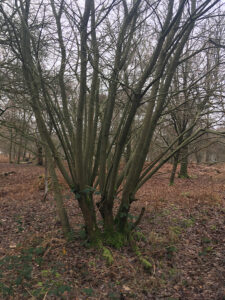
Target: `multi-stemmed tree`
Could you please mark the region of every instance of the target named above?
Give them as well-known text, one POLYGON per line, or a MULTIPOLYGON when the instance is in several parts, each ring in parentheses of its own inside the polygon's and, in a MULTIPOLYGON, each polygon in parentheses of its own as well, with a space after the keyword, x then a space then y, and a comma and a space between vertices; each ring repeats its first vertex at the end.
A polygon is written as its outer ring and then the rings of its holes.
MULTIPOLYGON (((171 98, 169 94, 172 81, 187 42, 191 33, 197 24, 204 21, 204 14, 208 16, 220 1, 185 1, 145 1, 107 0, 103 1, 85 0, 83 6, 77 2, 66 0, 33 2, 29 0, 14 0, 7 2, 3 1, 0 5, 0 13, 4 21, 3 33, 6 38, 3 45, 19 62, 22 72, 29 104, 32 108, 45 151, 51 166, 54 160, 68 185, 73 192, 82 212, 88 236, 91 241, 101 241, 103 237, 108 242, 121 244, 128 239, 130 231, 136 226, 140 219, 130 225, 128 221, 128 214, 137 191, 177 150, 172 153, 165 151, 158 160, 158 165, 152 165, 142 171, 156 127, 171 98), (60 154, 48 129, 47 119, 51 122, 54 134, 59 142, 64 156, 60 154), (102 230, 97 226, 96 209, 100 211, 103 222, 102 230), (138 133, 133 140, 132 135, 137 123, 136 115, 140 115, 138 133), (120 199, 117 211, 114 210, 114 203, 119 194, 120 199), (101 195, 96 207, 94 199, 96 192, 101 195), (126 155, 131 146, 131 155, 126 155), (47 112, 47 118, 43 112, 47 112)), ((58 208, 65 235, 70 229, 63 203, 58 199, 58 208)), ((181 148, 193 139, 198 133, 194 132, 179 146, 181 148)), ((57 190, 57 181, 53 167, 51 173, 57 190)))

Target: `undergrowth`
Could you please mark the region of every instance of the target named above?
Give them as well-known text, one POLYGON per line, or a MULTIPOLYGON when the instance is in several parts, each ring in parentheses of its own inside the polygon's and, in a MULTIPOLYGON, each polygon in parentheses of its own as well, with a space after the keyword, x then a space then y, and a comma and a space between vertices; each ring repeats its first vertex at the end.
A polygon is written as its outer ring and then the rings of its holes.
POLYGON ((32 248, 23 249, 18 255, 8 255, 0 260, 0 293, 4 298, 10 296, 14 296, 20 290, 24 297, 31 295, 37 299, 43 299, 43 295, 51 295, 63 298, 63 292, 71 290, 71 286, 65 283, 60 273, 55 268, 45 269, 43 256, 44 252, 44 248, 40 247, 32 248), (34 268, 36 272, 34 276, 34 268), (38 270, 38 276, 36 273, 38 270))

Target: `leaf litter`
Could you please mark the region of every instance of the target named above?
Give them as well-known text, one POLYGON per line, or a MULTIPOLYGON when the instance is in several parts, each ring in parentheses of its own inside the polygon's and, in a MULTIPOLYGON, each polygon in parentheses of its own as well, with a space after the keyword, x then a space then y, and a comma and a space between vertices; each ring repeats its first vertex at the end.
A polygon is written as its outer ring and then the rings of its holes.
POLYGON ((65 241, 62 236, 59 223, 55 215, 56 208, 51 190, 47 202, 42 203, 43 191, 39 187, 39 178, 45 172, 42 167, 30 165, 16 165, 0 163, 0 174, 10 173, 10 176, 0 176, 0 260, 1 264, 0 269, 0 299, 184 299, 212 299, 221 300, 225 298, 225 164, 219 164, 215 166, 197 165, 193 164, 189 166, 190 179, 176 179, 174 186, 169 186, 169 178, 171 165, 167 164, 150 180, 143 187, 137 194, 138 201, 134 202, 130 214, 135 217, 145 206, 145 214, 138 228, 135 238, 142 255, 148 259, 152 265, 151 271, 143 269, 136 255, 128 246, 121 249, 110 249, 113 257, 113 263, 109 265, 98 251, 87 247, 82 239, 82 227, 83 223, 81 213, 73 196, 60 177, 60 181, 65 199, 65 203, 74 232, 74 238, 69 242, 65 241))

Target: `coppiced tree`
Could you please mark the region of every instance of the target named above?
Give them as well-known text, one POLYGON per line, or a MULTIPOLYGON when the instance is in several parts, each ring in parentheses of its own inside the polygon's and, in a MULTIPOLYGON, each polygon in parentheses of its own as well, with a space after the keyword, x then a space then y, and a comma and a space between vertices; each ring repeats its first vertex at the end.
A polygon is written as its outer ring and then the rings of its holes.
MULTIPOLYGON (((170 87, 187 42, 195 27, 211 13, 221 1, 184 1, 132 1, 106 0, 102 2, 87 0, 82 5, 75 1, 66 0, 33 2, 29 0, 6 1, 0 3, 0 13, 5 23, 2 33, 7 39, 3 46, 18 60, 23 73, 23 78, 29 97, 28 101, 34 113, 41 138, 51 165, 55 162, 69 187, 73 192, 82 212, 88 237, 91 241, 100 245, 102 241, 119 246, 129 239, 130 233, 139 222, 143 214, 143 208, 135 223, 129 223, 128 218, 130 209, 138 189, 175 153, 198 135, 199 131, 193 133, 170 154, 169 151, 176 141, 159 157, 157 165, 153 164, 142 171, 157 124, 170 101, 170 87), (48 130, 43 110, 47 112, 64 155, 59 152, 48 130), (132 143, 132 153, 124 160, 140 110, 142 111, 139 123, 138 133, 132 143), (103 222, 103 228, 98 227, 96 215, 96 208, 100 211, 103 222), (95 206, 94 194, 100 194, 100 199, 95 206), (118 210, 113 209, 119 195, 118 210)), ((63 204, 59 201, 58 209, 65 234, 70 230, 67 216, 63 204)), ((54 180, 56 174, 50 173, 54 180)))

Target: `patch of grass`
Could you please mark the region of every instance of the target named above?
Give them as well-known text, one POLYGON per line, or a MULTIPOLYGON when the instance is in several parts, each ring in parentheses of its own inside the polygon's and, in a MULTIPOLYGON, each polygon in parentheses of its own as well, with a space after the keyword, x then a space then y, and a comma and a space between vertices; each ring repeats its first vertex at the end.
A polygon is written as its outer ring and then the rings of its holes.
MULTIPOLYGON (((45 279, 45 281, 39 281, 35 287, 35 289, 31 290, 31 294, 35 297, 41 298, 46 295, 55 296, 59 297, 63 300, 62 295, 67 291, 68 293, 71 289, 71 286, 68 285, 64 283, 59 273, 56 273, 54 277, 50 279, 45 279)), ((53 273, 50 273, 51 277, 52 277, 53 273)))
POLYGON ((121 298, 119 293, 111 292, 109 292, 108 297, 107 295, 108 299, 113 300, 120 300, 121 298))
POLYGON ((181 274, 180 270, 174 267, 172 268, 170 268, 168 272, 169 276, 169 280, 170 280, 174 283, 176 283, 180 281, 181 274))
POLYGON ((90 267, 95 267, 96 266, 96 262, 94 261, 90 261, 89 264, 90 267))
POLYGON ((217 226, 215 225, 211 225, 210 228, 212 231, 216 231, 217 230, 217 226))
POLYGON ((212 250, 213 252, 213 248, 210 244, 212 243, 211 238, 210 240, 207 236, 203 236, 205 237, 202 237, 201 241, 202 247, 202 251, 199 252, 199 256, 204 256, 211 252, 212 250))
POLYGON ((94 295, 94 290, 91 288, 86 288, 82 289, 82 292, 88 296, 90 297, 94 295))
POLYGON ((183 219, 181 223, 181 226, 185 228, 188 228, 194 226, 196 221, 195 222, 195 218, 190 218, 186 219, 183 219))
POLYGON ((38 299, 47 294, 52 295, 59 297, 66 291, 70 291, 71 287, 65 283, 61 275, 54 269, 44 269, 39 271, 39 276, 33 275, 34 267, 37 272, 37 266, 41 267, 43 260, 44 249, 41 247, 34 248, 23 249, 19 255, 13 256, 7 256, 0 260, 0 270, 1 268, 0 277, 1 277, 0 292, 3 297, 10 296, 16 294, 17 288, 22 288, 25 295, 28 288, 32 295, 38 299))
POLYGON ((168 236, 168 240, 173 243, 176 243, 178 241, 181 234, 183 230, 180 226, 171 226, 169 227, 168 236))
POLYGON ((16 215, 15 220, 17 224, 17 231, 20 232, 24 231, 23 222, 22 217, 21 216, 17 216, 16 215))
POLYGON ((179 226, 170 226, 169 229, 169 231, 171 231, 177 235, 180 235, 182 232, 183 231, 181 227, 179 226))
POLYGON ((201 242, 203 244, 207 244, 211 243, 211 241, 207 236, 203 236, 205 237, 202 237, 201 242))
POLYGON ((139 241, 143 241, 146 242, 147 240, 146 236, 141 232, 139 231, 135 231, 133 234, 135 240, 139 241))
POLYGON ((173 268, 169 269, 169 275, 172 277, 176 275, 177 273, 177 269, 173 268))
POLYGON ((213 251, 213 247, 209 246, 205 247, 203 247, 202 251, 199 252, 199 256, 204 256, 208 254, 213 251))
POLYGON ((172 258, 177 251, 177 249, 174 245, 170 245, 166 247, 166 251, 168 259, 172 259, 172 258))

